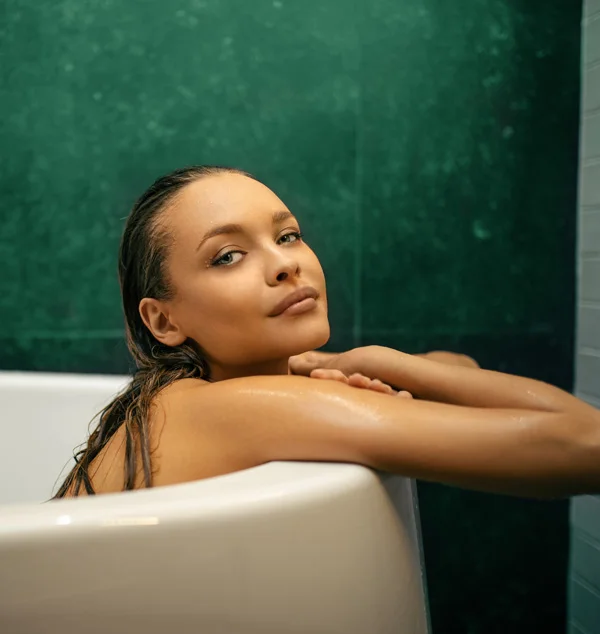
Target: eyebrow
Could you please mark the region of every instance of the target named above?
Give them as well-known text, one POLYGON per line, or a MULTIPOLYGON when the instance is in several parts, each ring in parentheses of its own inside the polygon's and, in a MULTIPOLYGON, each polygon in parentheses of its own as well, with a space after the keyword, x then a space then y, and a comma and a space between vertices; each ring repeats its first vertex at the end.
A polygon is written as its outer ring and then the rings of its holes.
MULTIPOLYGON (((239 224, 232 223, 215 227, 206 232, 196 249, 197 252, 208 239, 224 234, 243 233, 245 229, 239 224)), ((295 216, 292 213, 286 210, 274 212, 272 219, 272 224, 275 225, 295 216)))

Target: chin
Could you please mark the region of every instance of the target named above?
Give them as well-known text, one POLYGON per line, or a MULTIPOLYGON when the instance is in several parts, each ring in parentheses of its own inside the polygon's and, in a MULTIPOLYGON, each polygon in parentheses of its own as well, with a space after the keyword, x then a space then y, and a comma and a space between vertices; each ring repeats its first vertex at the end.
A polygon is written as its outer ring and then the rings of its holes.
POLYGON ((297 345, 293 346, 294 351, 289 353, 290 356, 317 349, 325 345, 330 340, 330 327, 328 321, 310 327, 306 327, 298 338, 297 345))

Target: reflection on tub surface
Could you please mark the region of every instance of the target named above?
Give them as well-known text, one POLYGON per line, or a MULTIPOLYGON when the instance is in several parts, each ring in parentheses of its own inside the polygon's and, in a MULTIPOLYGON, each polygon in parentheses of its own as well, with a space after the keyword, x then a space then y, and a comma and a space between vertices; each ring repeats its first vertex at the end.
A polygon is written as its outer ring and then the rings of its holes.
POLYGON ((299 462, 274 462, 248 470, 191 483, 112 495, 38 503, 49 496, 51 487, 73 446, 83 439, 90 418, 124 383, 127 377, 87 377, 0 373, 1 402, 10 404, 12 425, 22 424, 29 435, 28 445, 13 437, 11 449, 17 455, 7 466, 0 454, 2 496, 0 510, 0 626, 1 632, 126 632, 279 633, 397 633, 424 634, 428 630, 414 482, 351 464, 299 462), (43 466, 19 488, 22 475, 38 458, 43 466), (70 448, 54 456, 42 455, 64 443, 70 448), (48 480, 42 479, 51 465, 58 465, 48 480), (51 441, 55 433, 62 442, 51 441))

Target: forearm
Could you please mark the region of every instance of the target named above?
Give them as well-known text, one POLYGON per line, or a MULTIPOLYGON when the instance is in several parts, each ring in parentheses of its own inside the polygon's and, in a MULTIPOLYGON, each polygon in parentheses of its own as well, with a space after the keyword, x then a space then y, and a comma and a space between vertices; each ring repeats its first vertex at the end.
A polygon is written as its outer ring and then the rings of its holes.
POLYGON ((598 413, 594 412, 587 418, 575 416, 571 413, 563 413, 510 409, 467 408, 436 403, 414 401, 403 403, 404 415, 398 418, 396 434, 391 438, 389 447, 384 449, 380 462, 382 469, 417 478, 480 491, 545 499, 558 498, 587 493, 597 493, 600 489, 598 413))
POLYGON ((413 355, 419 357, 449 365, 476 368, 480 367, 476 361, 467 355, 444 351, 433 351, 425 353, 420 353, 413 355))
MULTIPOLYGON (((594 409, 560 412, 513 408, 477 408, 398 398, 350 387, 335 381, 317 381, 297 376, 254 376, 222 381, 185 392, 170 411, 179 423, 170 432, 182 437, 174 444, 177 469, 181 464, 181 447, 206 446, 207 435, 239 464, 255 465, 277 460, 351 462, 398 474, 477 490, 528 497, 549 498, 600 492, 600 413, 594 409)), ((195 469, 194 453, 186 450, 195 469)))
POLYGON ((474 407, 527 409, 556 412, 589 407, 571 395, 558 388, 536 380, 515 376, 493 371, 443 364, 381 346, 370 346, 356 350, 356 354, 352 359, 353 368, 345 369, 349 371, 360 372, 368 376, 378 378, 382 381, 400 389, 407 390, 420 399, 474 407))
MULTIPOLYGON (((561 412, 513 408, 477 408, 398 398, 353 388, 333 381, 298 386, 302 407, 290 407, 291 393, 282 390, 280 408, 269 416, 261 409, 261 424, 267 425, 266 434, 250 434, 259 439, 260 447, 271 448, 270 460, 318 460, 354 462, 401 475, 476 490, 527 497, 552 498, 600 492, 600 413, 589 406, 584 413, 572 410, 561 412), (281 421, 276 426, 268 421, 281 421)), ((240 424, 243 430, 248 430, 248 407, 235 399, 231 399, 240 410, 240 424)), ((273 405, 275 381, 269 381, 268 402, 273 405)), ((224 412, 226 420, 231 420, 231 412, 224 412)), ((291 381, 300 377, 280 377, 291 381)))

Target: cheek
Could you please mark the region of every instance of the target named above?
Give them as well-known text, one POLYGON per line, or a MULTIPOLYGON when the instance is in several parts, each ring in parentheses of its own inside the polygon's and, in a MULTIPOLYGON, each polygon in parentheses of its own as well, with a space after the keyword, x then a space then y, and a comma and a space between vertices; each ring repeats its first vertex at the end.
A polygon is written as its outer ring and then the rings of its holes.
POLYGON ((207 283, 205 279, 202 284, 187 288, 184 298, 182 293, 185 314, 184 318, 187 330, 200 340, 208 341, 212 337, 232 337, 239 336, 241 323, 244 323, 244 330, 251 328, 253 320, 261 316, 261 296, 248 279, 228 274, 220 276, 216 276, 207 283))
POLYGON ((306 274, 310 281, 318 285, 318 289, 322 294, 323 299, 326 299, 325 295, 326 285, 325 275, 319 260, 311 250, 310 253, 303 267, 306 274))
POLYGON ((204 284, 201 292, 195 294, 187 312, 186 334, 197 342, 211 361, 230 365, 241 365, 253 362, 265 345, 268 328, 265 332, 266 318, 265 314, 264 297, 251 280, 233 274, 233 270, 230 274, 220 276, 209 285, 204 284))

